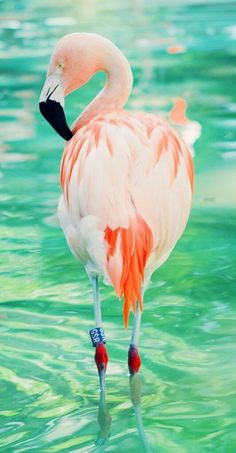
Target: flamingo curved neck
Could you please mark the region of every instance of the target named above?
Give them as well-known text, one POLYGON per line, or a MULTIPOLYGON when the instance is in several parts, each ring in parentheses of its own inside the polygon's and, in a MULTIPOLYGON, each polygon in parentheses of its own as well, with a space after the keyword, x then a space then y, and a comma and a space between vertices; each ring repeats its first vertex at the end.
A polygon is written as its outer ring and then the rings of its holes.
POLYGON ((132 88, 133 78, 131 69, 128 61, 118 48, 112 44, 112 47, 108 47, 102 55, 101 61, 99 63, 98 68, 94 73, 102 71, 106 72, 107 78, 105 86, 79 116, 72 126, 72 130, 73 134, 80 128, 87 123, 94 117, 99 114, 107 113, 114 110, 120 110, 126 103, 129 97, 132 88))

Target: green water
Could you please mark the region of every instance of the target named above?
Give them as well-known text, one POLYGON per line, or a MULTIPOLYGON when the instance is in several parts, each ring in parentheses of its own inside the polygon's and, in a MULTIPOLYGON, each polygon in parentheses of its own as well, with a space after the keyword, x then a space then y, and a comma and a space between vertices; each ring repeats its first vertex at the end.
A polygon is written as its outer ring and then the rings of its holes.
MULTIPOLYGON (((236 160, 235 115, 236 111, 235 66, 236 47, 235 2, 219 1, 167 1, 121 0, 117 2, 89 0, 34 0, 1 0, 0 61, 0 162, 1 207, 0 244, 1 273, 0 278, 0 452, 121 452, 200 453, 204 452, 231 453, 236 452, 236 353, 235 322, 236 312, 235 265, 236 197, 235 182, 236 160), (134 74, 134 89, 128 105, 129 109, 143 109, 153 112, 169 112, 175 97, 181 96, 188 102, 188 117, 201 125, 201 135, 195 144, 196 189, 191 218, 184 235, 167 262, 154 276, 146 295, 140 342, 142 360, 141 383, 141 406, 132 404, 126 363, 130 332, 123 329, 122 309, 111 288, 101 285, 104 325, 110 359, 108 370, 106 403, 100 402, 100 426, 98 421, 99 395, 97 377, 88 332, 94 325, 90 283, 83 269, 70 254, 56 218, 57 201, 60 191, 58 176, 63 143, 38 113, 38 101, 51 51, 59 37, 71 31, 94 31, 111 38, 125 52, 131 63, 134 74), (182 45, 182 53, 169 54, 167 48, 182 45)), ((84 88, 66 100, 67 117, 71 122, 102 86, 104 78, 99 74, 84 88)))

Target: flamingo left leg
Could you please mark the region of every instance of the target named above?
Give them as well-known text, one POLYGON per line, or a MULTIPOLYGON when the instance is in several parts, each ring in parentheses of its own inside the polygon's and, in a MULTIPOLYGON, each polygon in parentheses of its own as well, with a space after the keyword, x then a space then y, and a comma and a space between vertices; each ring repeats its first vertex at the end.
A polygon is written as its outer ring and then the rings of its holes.
POLYGON ((128 365, 130 374, 132 375, 138 372, 141 364, 141 360, 138 351, 138 343, 139 335, 141 320, 141 310, 138 302, 136 302, 136 309, 133 327, 130 346, 129 348, 128 355, 128 365))
POLYGON ((98 282, 98 276, 96 275, 91 277, 92 282, 93 294, 94 313, 95 319, 95 323, 96 327, 90 331, 90 335, 93 346, 96 348, 95 355, 95 361, 97 366, 99 378, 100 391, 105 391, 105 377, 108 360, 108 355, 105 346, 105 335, 102 326, 101 306, 100 302, 98 282))

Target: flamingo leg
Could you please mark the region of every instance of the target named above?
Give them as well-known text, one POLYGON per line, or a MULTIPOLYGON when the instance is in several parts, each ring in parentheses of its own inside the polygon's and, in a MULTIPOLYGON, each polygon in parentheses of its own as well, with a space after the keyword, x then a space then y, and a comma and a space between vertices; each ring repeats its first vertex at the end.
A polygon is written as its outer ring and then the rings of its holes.
POLYGON ((90 331, 90 335, 92 342, 93 346, 96 348, 95 353, 95 360, 98 370, 100 391, 103 392, 105 391, 105 377, 108 360, 108 355, 105 346, 105 335, 102 326, 101 306, 100 302, 98 280, 98 276, 96 275, 91 277, 92 282, 93 294, 94 315, 95 319, 95 325, 97 326, 90 331))
POLYGON ((136 421, 137 431, 145 453, 151 453, 152 451, 149 445, 148 440, 145 433, 144 428, 142 416, 141 405, 142 384, 140 375, 137 373, 135 374, 130 376, 130 395, 131 401, 133 405, 134 413, 136 421))
POLYGON ((95 322, 97 327, 101 327, 102 321, 101 312, 101 308, 99 292, 98 277, 97 275, 96 275, 92 277, 93 299, 94 311, 95 322))
MULTIPOLYGON (((100 447, 105 445, 107 440, 108 440, 110 433, 110 429, 112 421, 112 419, 107 406, 106 403, 106 393, 104 392, 100 392, 99 402, 98 409, 98 416, 97 418, 100 430, 99 431, 96 443, 96 446, 100 447)), ((102 450, 98 450, 100 451, 104 451, 103 448, 102 450)))
POLYGON ((136 310, 134 320, 133 328, 132 332, 131 341, 128 353, 128 363, 130 374, 132 375, 138 372, 141 364, 141 360, 138 351, 138 343, 139 335, 141 320, 141 310, 138 302, 136 302, 136 310))

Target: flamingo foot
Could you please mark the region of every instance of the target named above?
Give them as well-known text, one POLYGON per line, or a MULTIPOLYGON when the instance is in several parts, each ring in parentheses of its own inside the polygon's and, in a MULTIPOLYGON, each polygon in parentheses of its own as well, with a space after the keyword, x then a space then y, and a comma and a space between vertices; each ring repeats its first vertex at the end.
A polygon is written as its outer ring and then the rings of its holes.
POLYGON ((132 375, 136 373, 138 373, 141 363, 141 359, 139 355, 137 347, 132 344, 131 343, 128 353, 128 365, 130 374, 132 375))
POLYGON ((105 391, 105 377, 108 360, 108 356, 107 351, 103 342, 99 342, 96 346, 95 357, 95 361, 97 366, 99 378, 100 387, 100 391, 105 391))

